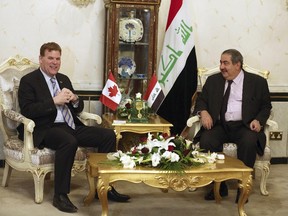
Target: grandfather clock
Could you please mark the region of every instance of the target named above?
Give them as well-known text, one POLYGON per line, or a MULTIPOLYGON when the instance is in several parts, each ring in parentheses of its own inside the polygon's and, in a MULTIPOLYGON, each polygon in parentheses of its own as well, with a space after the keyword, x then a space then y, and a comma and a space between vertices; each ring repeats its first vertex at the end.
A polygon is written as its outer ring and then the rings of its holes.
POLYGON ((145 94, 147 86, 153 72, 156 71, 157 48, 158 13, 161 0, 103 0, 105 4, 106 18, 105 56, 104 83, 106 82, 108 74, 111 70, 121 91, 122 95, 133 98, 138 92, 145 94))

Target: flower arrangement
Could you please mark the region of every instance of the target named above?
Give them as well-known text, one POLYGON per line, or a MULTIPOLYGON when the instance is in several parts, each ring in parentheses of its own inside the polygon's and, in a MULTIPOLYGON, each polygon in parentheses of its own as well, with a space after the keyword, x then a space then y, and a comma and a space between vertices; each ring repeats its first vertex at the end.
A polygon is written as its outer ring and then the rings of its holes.
POLYGON ((217 153, 201 153, 200 154, 201 150, 196 148, 192 143, 192 141, 186 139, 180 136, 170 137, 169 138, 166 134, 160 135, 158 133, 156 137, 149 133, 147 139, 142 142, 138 145, 131 148, 129 152, 124 153, 120 150, 115 153, 109 153, 107 156, 109 160, 121 165, 125 168, 133 168, 137 166, 145 166, 159 168, 164 170, 175 171, 184 171, 185 168, 193 166, 198 166, 207 163, 214 163, 217 157, 217 153))
POLYGON ((131 112, 132 103, 132 99, 130 98, 124 98, 124 100, 123 98, 117 108, 117 113, 120 118, 129 118, 129 116, 131 112))
POLYGON ((124 89, 123 89, 119 91, 122 92, 122 98, 117 108, 117 114, 119 118, 126 119, 130 122, 147 122, 148 120, 148 109, 147 102, 143 100, 142 99, 142 94, 138 92, 138 93, 135 94, 135 98, 130 98, 128 94, 124 93, 124 89))

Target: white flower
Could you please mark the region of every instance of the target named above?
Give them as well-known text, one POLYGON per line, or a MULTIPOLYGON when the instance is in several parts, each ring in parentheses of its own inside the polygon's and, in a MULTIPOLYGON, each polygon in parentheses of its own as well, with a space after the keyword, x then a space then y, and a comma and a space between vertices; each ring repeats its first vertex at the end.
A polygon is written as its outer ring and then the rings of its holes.
POLYGON ((137 161, 140 165, 141 164, 144 158, 142 157, 144 156, 142 156, 138 158, 137 161))
POLYGON ((129 98, 127 99, 126 100, 126 105, 127 103, 131 104, 132 102, 133 101, 129 98))
POLYGON ((172 152, 171 157, 171 162, 178 162, 180 159, 179 155, 174 152, 172 152))
POLYGON ((130 169, 135 167, 136 165, 136 164, 132 157, 131 157, 127 155, 123 155, 120 159, 121 163, 123 164, 123 168, 130 168, 130 169))
POLYGON ((169 151, 165 151, 162 155, 162 157, 166 159, 170 159, 171 157, 171 153, 173 153, 169 151))
POLYGON ((169 151, 165 151, 162 155, 162 157, 171 161, 172 162, 178 162, 180 158, 178 154, 174 152, 169 151))
POLYGON ((196 157, 200 154, 199 153, 197 150, 193 150, 192 153, 193 156, 196 157))
POLYGON ((216 152, 213 152, 211 155, 211 157, 216 159, 218 155, 216 152))
POLYGON ((134 147, 131 148, 131 151, 133 151, 135 147, 138 151, 142 151, 140 150, 143 149, 145 146, 146 148, 146 145, 140 144, 138 146, 134 147))
POLYGON ((152 140, 152 136, 153 137, 151 133, 148 133, 147 141, 148 140, 152 140))
POLYGON ((126 155, 120 150, 119 150, 113 154, 111 155, 114 157, 119 158, 124 155, 126 155))
POLYGON ((213 152, 213 153, 207 156, 207 159, 208 163, 214 163, 215 162, 217 157, 217 153, 213 152))
POLYGON ((207 157, 207 162, 210 163, 214 163, 216 161, 215 158, 207 157))
POLYGON ((139 92, 137 93, 136 94, 136 99, 141 99, 142 94, 139 92))
POLYGON ((158 146, 162 148, 160 149, 165 149, 167 151, 168 150, 168 146, 174 146, 175 148, 175 144, 169 141, 175 138, 174 137, 170 137, 170 138, 164 141, 159 142, 160 144, 160 146, 158 146))
POLYGON ((162 140, 165 138, 161 135, 159 135, 159 139, 162 140))
POLYGON ((193 158, 192 160, 199 163, 203 163, 204 164, 205 163, 205 159, 203 158, 193 158))
POLYGON ((158 153, 153 153, 152 157, 151 158, 152 162, 152 166, 155 167, 159 165, 161 158, 160 154, 158 153))
POLYGON ((147 140, 147 144, 144 146, 147 147, 149 150, 150 153, 151 151, 154 147, 161 147, 161 142, 159 140, 155 139, 151 140, 147 140))

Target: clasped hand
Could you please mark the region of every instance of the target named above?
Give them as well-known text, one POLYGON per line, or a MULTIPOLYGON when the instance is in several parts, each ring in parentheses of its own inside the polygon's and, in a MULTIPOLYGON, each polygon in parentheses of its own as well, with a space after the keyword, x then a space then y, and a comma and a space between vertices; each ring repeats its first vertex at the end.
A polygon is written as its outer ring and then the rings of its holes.
POLYGON ((62 90, 57 93, 57 94, 53 99, 55 104, 57 105, 61 105, 61 106, 65 104, 66 103, 73 102, 77 100, 77 96, 70 90, 66 88, 63 88, 62 90))

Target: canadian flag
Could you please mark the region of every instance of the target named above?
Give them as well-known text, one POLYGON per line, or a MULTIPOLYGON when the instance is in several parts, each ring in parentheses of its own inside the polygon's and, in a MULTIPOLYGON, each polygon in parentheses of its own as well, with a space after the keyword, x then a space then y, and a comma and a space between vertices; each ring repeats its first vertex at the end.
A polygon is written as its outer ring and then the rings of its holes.
POLYGON ((161 104, 164 98, 164 94, 158 81, 155 73, 154 72, 150 80, 146 93, 143 98, 145 100, 147 100, 147 103, 149 107, 151 107, 154 112, 156 112, 161 104))
POLYGON ((102 95, 100 97, 100 101, 106 106, 114 111, 116 110, 121 100, 122 95, 121 94, 117 85, 114 77, 111 71, 110 70, 108 77, 108 79, 102 91, 102 95))

